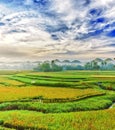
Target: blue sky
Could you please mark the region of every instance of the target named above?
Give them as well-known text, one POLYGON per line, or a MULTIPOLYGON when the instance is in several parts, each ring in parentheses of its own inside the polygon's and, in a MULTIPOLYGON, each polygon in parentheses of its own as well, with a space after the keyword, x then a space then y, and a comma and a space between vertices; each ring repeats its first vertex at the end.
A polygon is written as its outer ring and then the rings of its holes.
POLYGON ((57 58, 62 59, 90 59, 98 57, 103 58, 109 57, 114 58, 115 56, 115 0, 64 0, 66 1, 58 0, 0 0, 0 61, 30 60, 53 59, 57 58))

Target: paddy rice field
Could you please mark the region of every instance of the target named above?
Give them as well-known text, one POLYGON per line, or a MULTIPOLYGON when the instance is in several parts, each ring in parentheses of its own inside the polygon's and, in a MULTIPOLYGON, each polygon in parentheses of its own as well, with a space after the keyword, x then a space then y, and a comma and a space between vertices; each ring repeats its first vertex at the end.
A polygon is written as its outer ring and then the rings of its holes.
POLYGON ((22 71, 0 71, 0 130, 115 130, 115 71, 73 71, 51 72, 44 72, 22 71))

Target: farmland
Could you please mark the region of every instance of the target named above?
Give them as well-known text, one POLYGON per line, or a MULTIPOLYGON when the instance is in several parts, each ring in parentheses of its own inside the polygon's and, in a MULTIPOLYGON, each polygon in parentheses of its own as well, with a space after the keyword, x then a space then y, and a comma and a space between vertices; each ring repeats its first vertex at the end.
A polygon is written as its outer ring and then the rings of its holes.
POLYGON ((25 130, 23 129, 37 130, 41 129, 42 130, 84 130, 115 130, 115 125, 114 121, 115 119, 115 104, 114 106, 115 98, 115 71, 73 71, 51 72, 46 72, 20 71, 0 71, 0 130, 8 129, 25 130))

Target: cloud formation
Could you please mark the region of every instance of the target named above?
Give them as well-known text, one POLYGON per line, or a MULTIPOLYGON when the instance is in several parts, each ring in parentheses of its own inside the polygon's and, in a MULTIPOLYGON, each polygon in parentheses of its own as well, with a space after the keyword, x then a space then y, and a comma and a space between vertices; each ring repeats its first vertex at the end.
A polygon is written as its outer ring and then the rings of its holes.
POLYGON ((67 59, 74 58, 83 59, 91 59, 97 57, 102 57, 104 58, 109 57, 113 58, 115 54, 115 0, 99 0, 101 1, 93 0, 66 0, 62 2, 62 0, 18 0, 20 1, 14 0, 0 0, 0 10, 1 8, 0 15, 0 61, 5 60, 28 60, 51 59, 56 58, 67 59))

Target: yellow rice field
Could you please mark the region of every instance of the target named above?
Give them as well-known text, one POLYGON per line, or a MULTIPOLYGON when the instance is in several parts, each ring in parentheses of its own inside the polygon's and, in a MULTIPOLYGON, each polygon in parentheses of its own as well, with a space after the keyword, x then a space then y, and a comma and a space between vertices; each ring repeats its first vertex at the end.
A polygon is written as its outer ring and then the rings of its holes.
POLYGON ((0 87, 0 102, 7 101, 17 100, 19 99, 39 96, 43 96, 43 97, 48 99, 49 97, 50 99, 57 98, 73 98, 85 96, 90 95, 94 95, 101 94, 102 92, 97 90, 91 89, 82 89, 84 90, 80 89, 61 88, 45 87, 40 87, 32 86, 30 87, 0 87))
MULTIPOLYGON (((4 76, 0 76, 0 83, 4 83, 8 84, 8 86, 12 85, 13 86, 17 86, 24 85, 24 83, 14 80, 8 79, 8 78, 4 76)), ((1 86, 1 85, 0 84, 0 86, 1 86)))

